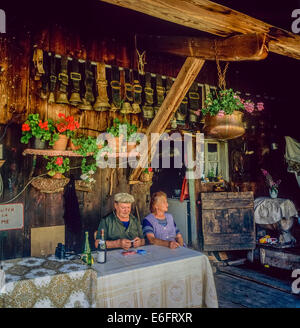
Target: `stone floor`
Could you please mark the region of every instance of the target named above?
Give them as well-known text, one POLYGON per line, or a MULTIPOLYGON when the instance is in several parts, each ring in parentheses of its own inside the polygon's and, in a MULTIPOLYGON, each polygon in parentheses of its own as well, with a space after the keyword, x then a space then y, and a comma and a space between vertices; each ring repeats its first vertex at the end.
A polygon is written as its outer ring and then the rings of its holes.
POLYGON ((300 308, 300 294, 296 295, 292 293, 292 282, 296 279, 291 277, 291 272, 284 270, 276 270, 272 268, 267 269, 262 267, 255 267, 251 264, 245 264, 241 266, 219 266, 213 270, 216 272, 214 274, 219 303, 219 308, 300 308))

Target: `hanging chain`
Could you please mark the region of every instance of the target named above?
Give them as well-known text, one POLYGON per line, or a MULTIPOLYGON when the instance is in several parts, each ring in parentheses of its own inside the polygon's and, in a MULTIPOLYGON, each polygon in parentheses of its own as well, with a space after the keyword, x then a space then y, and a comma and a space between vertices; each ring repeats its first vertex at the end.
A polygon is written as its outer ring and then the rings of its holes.
POLYGON ((218 60, 217 47, 217 42, 218 41, 214 40, 215 50, 215 55, 217 67, 218 75, 218 85, 220 89, 225 90, 226 88, 226 80, 225 80, 227 69, 228 71, 229 62, 226 62, 226 64, 224 68, 223 73, 220 66, 219 58, 218 60))

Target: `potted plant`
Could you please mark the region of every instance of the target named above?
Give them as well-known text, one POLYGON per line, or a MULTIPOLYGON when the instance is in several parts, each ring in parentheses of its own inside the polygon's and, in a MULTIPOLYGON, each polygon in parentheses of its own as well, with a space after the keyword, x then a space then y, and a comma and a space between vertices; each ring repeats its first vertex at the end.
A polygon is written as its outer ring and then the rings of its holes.
POLYGON ((22 132, 21 143, 28 144, 31 138, 35 136, 34 143, 34 148, 40 149, 44 149, 46 147, 45 143, 48 142, 51 147, 55 141, 55 126, 53 120, 49 119, 49 120, 41 121, 38 113, 36 114, 29 114, 27 119, 22 125, 22 132))
POLYGON ((202 111, 205 120, 204 131, 207 135, 220 139, 231 139, 239 137, 245 133, 245 129, 242 121, 244 112, 252 113, 255 111, 261 111, 264 109, 264 105, 261 101, 256 105, 250 100, 245 100, 241 98, 231 89, 220 89, 208 94, 205 101, 205 105, 202 111))
POLYGON ((275 182, 270 174, 266 170, 262 169, 261 170, 265 178, 266 182, 267 185, 269 189, 269 193, 271 198, 277 198, 278 194, 279 185, 281 182, 280 178, 277 182, 275 182))
POLYGON ((129 151, 133 149, 140 140, 137 134, 137 126, 133 124, 128 123, 126 120, 122 123, 121 122, 118 118, 114 118, 113 125, 106 130, 109 134, 107 138, 108 144, 110 148, 116 152, 118 152, 120 146, 125 140, 127 143, 127 151, 129 151))
POLYGON ((93 177, 93 176, 96 172, 97 169, 96 162, 93 161, 91 164, 87 164, 87 159, 85 158, 84 157, 81 163, 81 173, 82 173, 80 177, 81 179, 82 180, 87 183, 95 183, 96 180, 93 177))
POLYGON ((124 139, 124 135, 122 134, 120 130, 121 130, 120 125, 122 125, 122 124, 118 118, 116 118, 113 120, 113 124, 111 127, 107 128, 107 133, 109 133, 109 135, 107 137, 108 144, 111 149, 117 153, 119 152, 120 145, 122 145, 124 139))
POLYGON ((127 131, 126 139, 127 143, 127 151, 128 153, 134 149, 139 143, 140 145, 140 138, 137 132, 138 129, 136 125, 132 124, 134 125, 129 124, 127 121, 125 123, 127 131))
POLYGON ((59 113, 58 115, 59 119, 55 124, 55 126, 57 131, 56 136, 56 140, 53 146, 54 151, 55 150, 65 150, 67 147, 67 143, 68 145, 69 138, 74 138, 76 130, 79 129, 79 124, 77 120, 76 122, 73 116, 67 116, 63 113, 59 113))
POLYGON ((52 178, 56 178, 60 179, 65 177, 63 175, 66 171, 67 173, 70 169, 70 165, 69 167, 70 161, 68 157, 62 158, 64 157, 57 156, 51 157, 50 161, 48 156, 44 156, 45 159, 49 160, 46 166, 46 168, 48 171, 48 176, 49 174, 52 178))

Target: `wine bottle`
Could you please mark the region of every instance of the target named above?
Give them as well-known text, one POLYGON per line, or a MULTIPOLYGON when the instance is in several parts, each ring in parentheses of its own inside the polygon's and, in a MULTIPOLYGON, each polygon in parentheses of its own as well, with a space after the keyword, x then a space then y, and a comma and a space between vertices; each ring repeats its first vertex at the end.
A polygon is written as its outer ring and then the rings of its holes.
POLYGON ((100 240, 98 245, 97 254, 97 262, 100 263, 106 263, 106 252, 107 252, 105 239, 104 238, 104 229, 101 229, 101 235, 100 240))
POLYGON ((91 250, 88 237, 88 231, 86 231, 85 234, 85 243, 84 250, 82 258, 85 263, 90 266, 93 264, 93 258, 91 252, 91 250))

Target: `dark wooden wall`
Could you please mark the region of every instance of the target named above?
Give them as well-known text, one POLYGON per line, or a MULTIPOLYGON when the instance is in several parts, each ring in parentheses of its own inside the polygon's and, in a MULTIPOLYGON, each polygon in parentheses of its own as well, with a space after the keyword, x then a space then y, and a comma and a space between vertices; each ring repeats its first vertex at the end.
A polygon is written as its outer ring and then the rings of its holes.
MULTIPOLYGON (((99 131, 105 131, 114 115, 108 112, 80 111, 69 105, 49 104, 38 96, 40 82, 33 79, 32 72, 32 58, 34 46, 62 55, 72 56, 77 53, 80 58, 123 67, 137 68, 134 33, 189 35, 202 35, 199 31, 195 31, 140 14, 105 4, 95 0, 90 0, 80 5, 71 1, 50 1, 43 3, 33 1, 18 3, 17 10, 12 2, 4 1, 2 7, 6 10, 7 20, 7 35, 0 35, 0 65, 4 70, 0 75, 0 115, 1 133, 5 133, 5 127, 9 126, 3 139, 6 163, 1 169, 5 186, 3 201, 9 200, 25 187, 32 170, 32 156, 21 156, 24 146, 20 142, 20 125, 26 118, 29 113, 39 113, 42 118, 56 118, 58 113, 72 114, 79 120, 82 127, 87 127, 99 131), (15 178, 15 189, 10 192, 7 180, 12 174, 15 178)), ((142 219, 147 214, 150 194, 150 184, 128 186, 129 170, 119 169, 113 172, 112 169, 98 169, 94 192, 77 191, 83 229, 89 231, 91 235, 98 225, 100 217, 109 213, 112 208, 112 196, 115 192, 124 191, 131 192, 137 199, 137 212, 142 219)), ((25 228, 21 231, 8 232, 4 253, 6 258, 30 255, 30 231, 32 227, 48 226, 64 224, 64 212, 63 193, 43 194, 30 186, 16 199, 25 205, 25 228)), ((227 79, 227 85, 244 92, 250 91, 252 97, 261 96, 272 95, 271 77, 260 75, 259 88, 256 83, 257 76, 253 67, 263 68, 265 63, 255 63, 230 63, 227 79)), ((156 54, 149 52, 146 56, 145 71, 176 77, 185 59, 169 55, 156 54)), ((217 85, 217 70, 214 62, 206 62, 197 79, 201 83, 217 85)), ((267 113, 262 118, 272 129, 274 116, 279 122, 280 115, 274 115, 279 94, 273 99, 265 99, 267 113)), ((141 127, 140 116, 131 114, 130 121, 141 127)), ((243 138, 232 143, 231 150, 243 147, 243 138)), ((243 181, 260 180, 256 172, 250 176, 242 178, 243 181)), ((35 175, 43 165, 42 159, 38 159, 35 175)), ((86 134, 95 135, 99 132, 85 130, 86 134)), ((270 58, 265 61, 266 65, 272 68, 270 58)))

